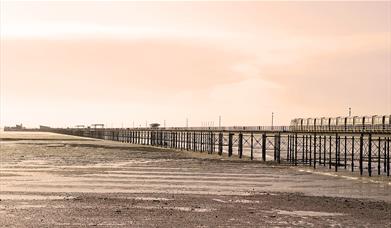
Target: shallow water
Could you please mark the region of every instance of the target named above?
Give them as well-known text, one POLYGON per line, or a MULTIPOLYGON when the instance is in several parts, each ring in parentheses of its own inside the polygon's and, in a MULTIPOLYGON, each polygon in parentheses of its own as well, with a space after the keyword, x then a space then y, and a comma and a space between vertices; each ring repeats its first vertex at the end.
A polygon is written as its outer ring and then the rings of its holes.
POLYGON ((281 215, 292 215, 301 217, 305 216, 305 217, 309 216, 314 217, 319 217, 330 216, 328 217, 337 216, 341 216, 345 214, 337 213, 322 212, 314 211, 292 211, 280 210, 276 210, 277 213, 281 215))

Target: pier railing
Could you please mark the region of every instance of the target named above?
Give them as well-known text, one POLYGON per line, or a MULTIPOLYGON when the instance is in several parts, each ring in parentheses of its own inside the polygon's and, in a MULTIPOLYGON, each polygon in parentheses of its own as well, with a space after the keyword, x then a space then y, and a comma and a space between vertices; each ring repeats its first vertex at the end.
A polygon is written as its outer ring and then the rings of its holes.
POLYGON ((186 128, 134 128, 130 129, 98 128, 81 128, 51 129, 52 132, 121 142, 191 151, 205 152, 210 154, 215 153, 221 156, 236 156, 240 158, 247 157, 252 160, 271 161, 281 164, 289 164, 295 166, 301 165, 316 168, 330 169, 336 171, 345 171, 358 172, 362 175, 369 175, 390 176, 390 148, 391 132, 382 129, 374 130, 365 129, 345 130, 339 129, 317 130, 293 130, 286 126, 268 127, 234 127, 186 128))
MULTIPOLYGON (((363 126, 357 125, 355 126, 310 126, 304 127, 282 126, 235 126, 213 127, 167 127, 153 128, 145 127, 127 128, 125 129, 138 130, 156 130, 156 129, 164 131, 224 131, 233 131, 250 132, 254 131, 273 132, 329 132, 352 133, 380 133, 391 134, 391 125, 373 125, 363 126)), ((67 128, 70 129, 90 129, 91 131, 95 129, 103 129, 101 128, 67 128)), ((107 129, 114 129, 119 130, 125 128, 104 128, 107 129)))

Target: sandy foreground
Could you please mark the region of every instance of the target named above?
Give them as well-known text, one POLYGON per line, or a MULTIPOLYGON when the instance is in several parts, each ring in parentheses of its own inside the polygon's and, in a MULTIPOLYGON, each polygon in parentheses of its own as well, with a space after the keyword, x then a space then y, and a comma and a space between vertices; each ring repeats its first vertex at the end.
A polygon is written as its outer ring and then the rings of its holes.
POLYGON ((389 178, 380 179, 321 172, 302 167, 293 168, 285 165, 266 164, 256 161, 247 161, 195 152, 178 151, 47 133, 32 133, 0 132, 0 227, 49 227, 58 226, 77 227, 81 226, 128 227, 266 227, 274 226, 281 227, 301 226, 300 227, 338 226, 391 227, 391 186, 389 178))

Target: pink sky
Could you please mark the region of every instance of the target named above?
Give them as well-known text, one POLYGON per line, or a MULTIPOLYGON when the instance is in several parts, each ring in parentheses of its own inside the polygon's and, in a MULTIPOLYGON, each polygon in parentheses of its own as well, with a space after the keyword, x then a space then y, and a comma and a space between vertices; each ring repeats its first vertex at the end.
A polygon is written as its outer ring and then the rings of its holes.
POLYGON ((190 126, 200 126, 203 121, 218 123, 218 116, 222 115, 223 125, 270 125, 271 113, 275 112, 275 125, 287 125, 290 119, 297 117, 343 116, 348 114, 348 107, 352 107, 353 115, 391 114, 391 2, 167 2, 110 2, 106 1, 64 2, 1 2, 1 7, 0 53, 1 93, 1 125, 13 125, 20 122, 32 127, 41 124, 55 126, 71 126, 79 124, 104 123, 109 126, 137 126, 166 120, 168 126, 184 126, 188 117, 190 126))

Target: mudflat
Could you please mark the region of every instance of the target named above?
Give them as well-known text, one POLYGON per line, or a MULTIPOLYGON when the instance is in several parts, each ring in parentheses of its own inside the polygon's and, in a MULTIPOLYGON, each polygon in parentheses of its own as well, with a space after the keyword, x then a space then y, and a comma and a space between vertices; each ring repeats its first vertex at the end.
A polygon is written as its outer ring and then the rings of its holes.
POLYGON ((99 226, 108 227, 126 226, 139 227, 211 227, 222 226, 235 227, 272 226, 285 227, 298 226, 303 227, 338 226, 391 227, 391 186, 389 178, 380 179, 364 177, 356 177, 324 172, 315 172, 307 168, 244 160, 196 152, 180 151, 48 133, 30 132, 0 132, 0 226, 5 227, 99 226))

